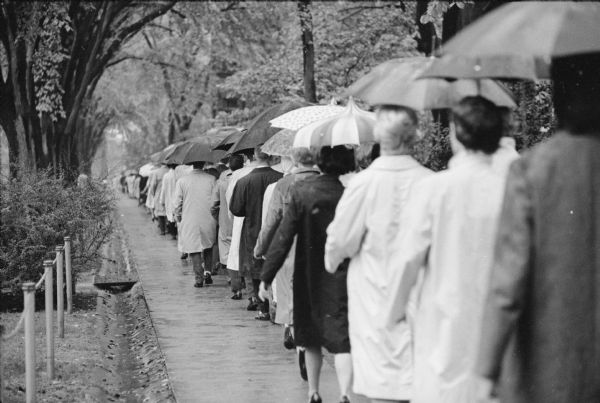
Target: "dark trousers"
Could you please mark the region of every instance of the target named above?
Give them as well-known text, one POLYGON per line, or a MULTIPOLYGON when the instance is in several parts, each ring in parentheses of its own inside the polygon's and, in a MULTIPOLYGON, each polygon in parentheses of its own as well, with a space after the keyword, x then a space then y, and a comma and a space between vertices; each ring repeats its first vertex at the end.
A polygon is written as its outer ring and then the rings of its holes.
POLYGON ((166 231, 166 216, 157 216, 158 227, 161 235, 165 235, 166 231))
POLYGON ((175 222, 167 221, 166 226, 167 232, 172 235, 172 238, 175 239, 177 238, 178 231, 177 230, 177 225, 175 222))
POLYGON ((269 312, 269 301, 267 300, 263 301, 262 302, 258 296, 259 292, 259 288, 261 280, 259 279, 255 279, 247 278, 247 282, 251 282, 252 286, 251 297, 255 299, 258 303, 258 310, 264 314, 268 314, 269 312))
POLYGON ((232 270, 228 269, 228 271, 231 281, 231 289, 234 293, 242 290, 241 276, 238 270, 232 270))
POLYGON ((204 279, 204 272, 209 270, 211 262, 211 247, 201 252, 190 253, 189 255, 192 261, 193 271, 194 269, 195 279, 196 283, 203 283, 204 279))

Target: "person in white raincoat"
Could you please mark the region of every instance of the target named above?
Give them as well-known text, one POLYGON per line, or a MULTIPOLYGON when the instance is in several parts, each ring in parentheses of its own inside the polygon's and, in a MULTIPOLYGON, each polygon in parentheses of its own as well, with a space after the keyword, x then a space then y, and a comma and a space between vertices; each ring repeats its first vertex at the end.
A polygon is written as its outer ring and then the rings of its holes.
POLYGON ((216 237, 216 221, 210 213, 212 195, 215 184, 215 177, 202 170, 203 163, 193 163, 194 168, 191 173, 177 180, 175 194, 175 217, 180 224, 179 229, 179 238, 183 252, 188 253, 191 257, 196 280, 195 287, 202 287, 206 280, 207 285, 211 283, 209 263, 211 259, 210 252, 216 237), (202 258, 204 262, 204 271, 202 267, 202 258))
POLYGON ((161 191, 159 197, 159 202, 162 206, 165 212, 167 222, 166 224, 167 230, 175 240, 177 234, 176 221, 174 216, 175 208, 175 199, 176 181, 175 164, 168 164, 169 170, 164 176, 162 182, 161 191))
POLYGON ((390 297, 389 283, 398 262, 392 259, 393 239, 403 224, 400 217, 413 185, 421 179, 430 175, 431 171, 423 167, 409 155, 414 144, 418 139, 417 130, 418 118, 414 111, 400 107, 383 107, 377 110, 377 122, 374 130, 375 140, 381 144, 381 156, 373 161, 369 167, 355 175, 349 182, 336 209, 335 217, 327 230, 327 240, 325 248, 325 264, 328 271, 333 273, 345 258, 351 258, 347 279, 349 327, 354 376, 353 391, 378 401, 409 401, 412 395, 412 350, 410 325, 404 320, 387 327, 387 318, 381 308, 390 297))
POLYGON ((418 278, 420 269, 424 268, 422 286, 415 315, 413 403, 470 403, 476 401, 476 383, 473 374, 479 340, 484 302, 488 292, 488 285, 493 259, 493 252, 504 190, 506 171, 493 154, 497 151, 502 132, 501 114, 496 106, 482 97, 466 97, 454 108, 450 139, 454 153, 447 171, 437 173, 417 183, 403 214, 404 226, 394 245, 395 274, 389 285, 392 295, 386 308, 389 324, 393 325, 404 318, 411 290, 418 278))
POLYGON ((233 220, 230 246, 227 261, 227 266, 231 279, 232 290, 234 294, 231 299, 242 300, 242 278, 239 273, 240 259, 240 247, 241 235, 244 221, 244 217, 236 217, 229 211, 229 207, 235 186, 238 180, 250 173, 256 167, 256 162, 249 160, 244 167, 233 172, 230 179, 226 193, 227 209, 228 213, 233 220))

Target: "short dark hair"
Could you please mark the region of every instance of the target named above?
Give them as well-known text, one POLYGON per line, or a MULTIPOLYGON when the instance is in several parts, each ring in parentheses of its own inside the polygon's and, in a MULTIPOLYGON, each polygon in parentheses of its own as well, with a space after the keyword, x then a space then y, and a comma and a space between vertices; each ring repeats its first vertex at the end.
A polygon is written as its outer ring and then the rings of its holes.
POLYGON ((354 150, 343 145, 332 147, 327 146, 320 149, 317 163, 321 171, 324 173, 337 176, 345 174, 356 169, 356 163, 354 154, 354 150))
POLYGON ((234 154, 229 157, 229 166, 232 171, 235 171, 243 167, 244 163, 244 160, 243 155, 239 154, 234 154))
POLYGON ((558 122, 557 126, 574 134, 600 134, 600 52, 565 57, 553 58, 551 68, 551 75, 553 82, 553 102, 558 122))
POLYGON ((194 169, 202 169, 204 167, 205 163, 206 162, 200 161, 195 161, 190 164, 192 165, 194 169))
POLYGON ((453 109, 453 119, 456 126, 456 137, 467 149, 479 151, 489 154, 494 153, 498 148, 500 139, 504 131, 504 121, 501 109, 490 101, 480 96, 464 97, 453 109))

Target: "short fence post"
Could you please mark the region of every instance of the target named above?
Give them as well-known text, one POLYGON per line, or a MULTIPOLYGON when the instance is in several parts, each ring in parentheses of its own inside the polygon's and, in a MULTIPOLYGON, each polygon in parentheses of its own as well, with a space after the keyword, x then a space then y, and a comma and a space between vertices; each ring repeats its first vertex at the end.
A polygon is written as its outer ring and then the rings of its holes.
POLYGON ((65 265, 66 279, 67 301, 67 313, 71 315, 73 306, 72 302, 73 294, 72 283, 71 250, 71 239, 68 235, 64 239, 64 245, 65 265))
POLYGON ((50 380, 54 379, 54 337, 53 314, 53 261, 51 260, 44 261, 45 275, 45 302, 46 324, 46 336, 47 358, 47 373, 50 380))
POLYGON ((58 337, 64 338, 64 305, 63 286, 64 282, 63 275, 63 245, 59 246, 56 246, 56 269, 57 307, 57 327, 58 337))
POLYGON ((35 326, 34 322, 35 304, 35 283, 31 282, 27 282, 22 285, 22 288, 24 296, 24 308, 25 316, 24 323, 25 345, 25 381, 26 403, 31 403, 35 402, 36 391, 35 378, 35 326))

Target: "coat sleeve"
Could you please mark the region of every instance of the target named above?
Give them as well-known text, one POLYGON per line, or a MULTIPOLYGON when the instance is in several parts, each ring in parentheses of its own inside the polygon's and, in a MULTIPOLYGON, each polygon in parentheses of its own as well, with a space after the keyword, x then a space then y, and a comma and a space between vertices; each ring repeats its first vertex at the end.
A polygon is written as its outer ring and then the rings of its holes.
POLYGON ((180 222, 182 218, 183 200, 183 192, 181 179, 176 182, 174 200, 175 200, 174 205, 174 215, 176 219, 177 222, 180 222))
POLYGON ((361 181, 352 180, 344 192, 336 208, 334 219, 327 228, 327 239, 325 247, 325 267, 328 272, 333 273, 337 270, 338 266, 347 258, 352 258, 358 253, 367 230, 366 223, 367 210, 368 206, 365 200, 368 187, 361 181))
POLYGON ((246 213, 245 209, 247 200, 246 201, 247 187, 245 184, 244 178, 243 178, 235 184, 231 198, 229 206, 231 213, 235 216, 241 217, 245 217, 246 213))
POLYGON ((276 185, 275 189, 274 189, 272 198, 268 208, 265 222, 260 231, 255 248, 254 252, 256 256, 262 256, 266 254, 268 248, 283 217, 283 195, 279 186, 276 185))
POLYGON ((271 284, 278 271, 284 263, 292 245, 296 234, 297 234, 301 215, 301 211, 298 192, 293 190, 290 204, 287 206, 282 220, 276 231, 272 241, 269 246, 267 251, 261 275, 261 280, 268 284, 271 284))
POLYGON ((517 160, 511 165, 507 180, 504 202, 500 218, 496 243, 494 265, 491 275, 489 293, 484 309, 482 333, 475 370, 479 375, 495 381, 499 376, 501 363, 504 353, 522 310, 531 269, 533 221, 531 197, 527 184, 524 160, 517 160))
POLYGON ((432 232, 433 220, 430 203, 437 189, 426 179, 414 186, 406 206, 402 214, 403 226, 392 245, 391 261, 394 262, 395 268, 391 274, 390 287, 390 298, 385 309, 388 324, 393 325, 405 318, 408 301, 413 287, 417 281, 420 269, 426 267, 427 260, 432 241, 432 232))

